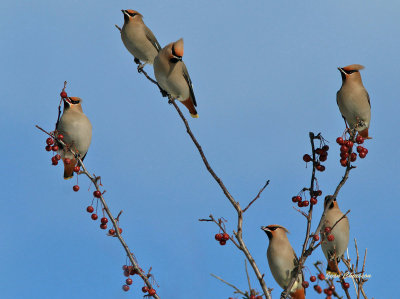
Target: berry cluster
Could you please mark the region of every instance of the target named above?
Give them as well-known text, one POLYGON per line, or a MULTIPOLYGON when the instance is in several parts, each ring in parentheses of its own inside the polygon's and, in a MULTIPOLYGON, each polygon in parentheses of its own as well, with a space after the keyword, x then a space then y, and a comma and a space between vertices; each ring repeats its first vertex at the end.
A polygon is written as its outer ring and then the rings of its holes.
POLYGON ((326 237, 327 240, 331 242, 331 241, 335 241, 333 240, 335 239, 333 234, 331 234, 331 229, 332 231, 331 227, 325 227, 324 232, 321 233, 326 237))
POLYGON ((354 141, 350 139, 346 139, 346 135, 345 134, 345 138, 339 137, 335 140, 340 146, 340 163, 343 167, 347 167, 349 161, 352 162, 356 161, 358 152, 358 156, 363 159, 367 156, 368 150, 364 147, 360 145, 360 144, 364 143, 364 139, 361 135, 357 135, 356 139, 355 137, 355 141, 358 145, 359 144, 356 149, 357 153, 353 151, 354 141))
MULTIPOLYGON (((328 156, 329 146, 325 144, 323 146, 316 149, 315 150, 315 154, 317 155, 317 159, 315 162, 315 169, 321 172, 325 171, 325 166, 320 163, 326 161, 328 156)), ((308 154, 304 154, 303 159, 306 163, 311 162, 312 160, 311 156, 308 154)))
POLYGON ((226 243, 230 238, 229 234, 225 233, 219 233, 215 235, 215 240, 219 241, 220 245, 225 245, 226 243))
MULTIPOLYGON (((126 284, 122 286, 122 289, 125 291, 129 291, 130 287, 128 286, 132 285, 133 281, 130 277, 130 275, 132 275, 139 274, 137 270, 135 270, 133 266, 124 265, 123 268, 122 266, 124 276, 128 278, 125 281, 126 284)), ((156 292, 154 289, 150 288, 150 290, 147 286, 143 286, 145 287, 142 287, 142 292, 152 296, 156 294, 156 292)), ((143 274, 144 272, 140 267, 139 269, 142 273, 143 274)))
MULTIPOLYGON (((51 151, 56 152, 59 150, 59 146, 56 144, 54 138, 50 137, 46 139, 46 143, 45 150, 49 152, 51 151)), ((51 158, 52 165, 56 166, 57 164, 58 166, 58 161, 61 160, 61 157, 58 153, 51 158)), ((61 134, 59 134, 58 137, 59 140, 61 140, 65 137, 61 134)))
POLYGON ((317 190, 313 192, 312 196, 309 201, 307 199, 306 201, 305 195, 303 191, 299 193, 301 194, 296 196, 293 196, 292 198, 292 202, 295 203, 297 202, 299 208, 300 207, 307 207, 311 202, 311 205, 316 205, 318 202, 317 197, 322 195, 322 191, 321 190, 317 190), (299 196, 302 195, 303 195, 305 200, 303 200, 302 196, 299 196))
MULTIPOLYGON (((322 292, 327 295, 326 299, 331 299, 331 295, 332 297, 334 290, 335 292, 335 287, 332 282, 327 281, 328 285, 328 287, 324 289, 322 289, 322 288, 318 283, 313 286, 314 290, 319 294, 323 293, 322 292)), ((310 276, 310 281, 312 282, 316 282, 318 277, 319 282, 320 281, 324 281, 325 279, 325 275, 322 273, 320 273, 316 276, 310 276)), ((343 289, 347 289, 350 287, 349 283, 345 282, 341 284, 343 289)), ((309 283, 306 281, 303 282, 303 287, 306 288, 309 286, 309 283)))

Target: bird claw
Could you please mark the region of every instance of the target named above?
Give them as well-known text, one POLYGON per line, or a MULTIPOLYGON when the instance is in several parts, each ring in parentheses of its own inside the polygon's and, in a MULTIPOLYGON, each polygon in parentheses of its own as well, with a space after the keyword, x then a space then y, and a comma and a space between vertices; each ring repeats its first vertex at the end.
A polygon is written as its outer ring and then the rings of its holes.
POLYGON ((168 97, 169 96, 167 92, 160 87, 159 86, 160 92, 162 95, 162 97, 168 97))
POLYGON ((135 63, 139 65, 141 65, 141 63, 139 59, 135 57, 134 60, 135 63))

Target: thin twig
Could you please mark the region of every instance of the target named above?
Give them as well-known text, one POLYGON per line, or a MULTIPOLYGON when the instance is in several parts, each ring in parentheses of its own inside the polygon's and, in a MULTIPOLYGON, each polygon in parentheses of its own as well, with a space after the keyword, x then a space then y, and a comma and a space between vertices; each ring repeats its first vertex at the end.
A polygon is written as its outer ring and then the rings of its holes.
POLYGON ((248 283, 249 289, 249 293, 251 293, 252 289, 250 279, 248 272, 247 265, 247 260, 244 260, 245 264, 245 269, 248 283))
MULTIPOLYGON (((119 230, 118 222, 118 218, 122 212, 122 210, 116 219, 114 218, 102 194, 99 198, 103 206, 103 208, 106 212, 114 227, 116 236, 125 250, 126 253, 135 271, 135 273, 139 275, 149 289, 153 288, 147 276, 143 273, 136 260, 122 236, 119 230)), ((79 154, 69 146, 62 140, 55 136, 51 134, 37 125, 35 127, 43 132, 57 140, 59 144, 63 145, 64 149, 68 149, 68 151, 72 153, 77 160, 79 165, 82 169, 80 173, 86 175, 91 181, 97 190, 101 192, 98 181, 99 181, 99 176, 91 175, 85 166, 81 159, 79 154)), ((156 294, 151 297, 158 299, 161 298, 156 294)))
POLYGON ((246 212, 247 209, 259 198, 261 194, 264 190, 269 184, 270 180, 267 180, 265 184, 260 190, 256 196, 248 205, 244 210, 243 208, 243 213, 246 212))
POLYGON ((238 293, 242 295, 246 296, 246 293, 243 292, 235 286, 227 282, 221 278, 213 274, 210 274, 210 275, 224 283, 231 287, 235 289, 237 291, 234 293, 238 293))

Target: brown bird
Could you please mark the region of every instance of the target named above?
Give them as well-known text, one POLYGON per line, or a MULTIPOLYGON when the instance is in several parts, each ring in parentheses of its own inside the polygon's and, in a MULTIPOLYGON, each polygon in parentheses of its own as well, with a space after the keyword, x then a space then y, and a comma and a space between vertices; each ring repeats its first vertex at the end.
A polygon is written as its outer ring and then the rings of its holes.
MULTIPOLYGON (((69 147, 78 153, 83 161, 90 146, 92 134, 92 126, 89 120, 83 112, 81 104, 82 100, 78 97, 69 97, 63 98, 64 104, 64 110, 56 129, 60 133, 64 136, 63 142, 69 147)), ((69 179, 73 177, 73 170, 77 163, 77 161, 71 152, 59 145, 59 152, 64 163, 64 179, 69 179)))
POLYGON ((136 63, 140 63, 139 60, 145 63, 153 64, 154 60, 158 53, 161 49, 161 47, 153 33, 143 22, 143 16, 138 12, 134 10, 129 9, 127 10, 121 10, 124 15, 124 24, 121 30, 121 38, 124 44, 127 49, 134 57, 136 63))
MULTIPOLYGON (((291 281, 293 271, 297 271, 298 259, 287 237, 288 230, 282 226, 278 225, 269 225, 261 227, 261 228, 267 235, 269 239, 269 245, 267 251, 267 257, 269 266, 272 274, 277 283, 285 290, 291 281)), ((298 276, 293 286, 290 291, 291 298, 296 299, 305 299, 305 291, 302 285, 303 279, 303 273, 301 272, 298 276)))
POLYGON ((162 49, 156 57, 154 61, 154 73, 157 81, 160 87, 174 98, 177 99, 185 105, 193 118, 199 118, 196 109, 197 104, 193 90, 192 82, 185 64, 182 60, 182 57, 184 52, 183 39, 177 41, 169 44, 162 49))
POLYGON ((369 95, 362 83, 360 72, 364 67, 358 64, 354 64, 342 68, 338 68, 341 74, 342 80, 342 85, 340 89, 337 93, 337 102, 340 111, 344 119, 348 124, 351 129, 356 129, 363 138, 371 139, 368 133, 371 117, 371 108, 369 95))
MULTIPOLYGON (((334 200, 329 206, 327 210, 322 223, 321 234, 321 247, 324 254, 328 262, 327 271, 328 272, 336 274, 340 274, 340 269, 339 271, 338 264, 348 246, 349 238, 349 222, 347 216, 343 217, 344 215, 339 208, 335 198, 334 200), (328 234, 333 235, 334 241, 328 241, 325 233, 325 228, 332 228, 333 225, 335 227, 328 234), (336 225, 334 224, 340 219, 341 219, 336 225)), ((327 196, 325 199, 324 206, 325 209, 331 197, 327 196)))

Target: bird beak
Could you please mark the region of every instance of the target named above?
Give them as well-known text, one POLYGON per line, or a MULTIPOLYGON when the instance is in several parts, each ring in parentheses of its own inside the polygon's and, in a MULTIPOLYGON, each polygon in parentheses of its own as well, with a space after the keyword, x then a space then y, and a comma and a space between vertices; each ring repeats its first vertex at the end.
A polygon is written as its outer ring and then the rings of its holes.
POLYGON ((271 231, 265 226, 261 226, 261 229, 265 231, 271 231))
POLYGON ((269 240, 270 239, 272 238, 272 232, 268 227, 264 226, 262 226, 261 228, 267 235, 269 240))
POLYGON ((347 75, 343 69, 339 67, 338 68, 338 69, 342 74, 347 75))

